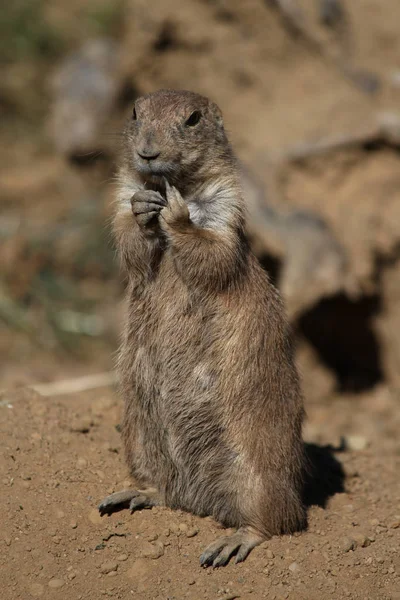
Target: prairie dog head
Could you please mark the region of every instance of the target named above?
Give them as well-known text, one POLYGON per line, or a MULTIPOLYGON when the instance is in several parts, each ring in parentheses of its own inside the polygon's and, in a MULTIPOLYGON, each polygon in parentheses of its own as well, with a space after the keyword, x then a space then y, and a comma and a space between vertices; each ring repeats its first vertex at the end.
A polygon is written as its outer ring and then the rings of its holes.
POLYGON ((225 132, 221 112, 217 105, 205 97, 189 91, 161 90, 137 99, 133 108, 131 117, 124 132, 124 157, 126 166, 137 173, 143 181, 150 183, 164 177, 171 183, 176 185, 194 182, 199 176, 204 177, 210 169, 210 175, 222 159, 230 157, 231 153, 225 132))

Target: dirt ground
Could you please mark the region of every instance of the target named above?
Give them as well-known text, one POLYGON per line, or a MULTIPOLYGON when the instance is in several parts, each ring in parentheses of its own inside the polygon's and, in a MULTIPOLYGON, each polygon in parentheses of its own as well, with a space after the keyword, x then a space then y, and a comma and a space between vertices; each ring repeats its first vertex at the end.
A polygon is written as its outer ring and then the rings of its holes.
MULTIPOLYGON (((309 517, 308 529, 299 535, 276 537, 255 549, 244 563, 215 570, 200 568, 199 557, 204 547, 224 532, 214 521, 160 508, 130 514, 126 511, 100 518, 96 506, 104 496, 125 486, 128 479, 118 429, 122 401, 112 387, 61 396, 43 397, 25 386, 111 370, 120 322, 119 302, 123 287, 107 236, 112 177, 103 163, 71 164, 55 151, 47 120, 51 109, 50 77, 61 55, 54 47, 54 57, 47 61, 28 53, 23 60, 6 63, 0 89, 0 108, 6 117, 0 121, 0 247, 2 255, 0 302, 0 428, 1 432, 0 487, 3 522, 0 538, 0 574, 3 600, 129 598, 148 600, 321 599, 400 600, 400 229, 400 143, 381 138, 310 159, 286 163, 280 174, 278 195, 270 191, 270 203, 311 210, 325 219, 347 252, 349 268, 359 291, 354 298, 341 294, 325 300, 302 315, 294 325, 307 412, 304 438, 313 469, 305 491, 309 517), (84 336, 51 328, 72 308, 76 315, 89 313, 102 325, 100 334, 84 336), (43 298, 44 281, 53 295, 43 298), (40 247, 26 243, 32 235, 40 247)), ((316 2, 300 1, 318 45, 296 33, 282 20, 272 2, 263 1, 127 0, 118 14, 104 12, 101 0, 71 0, 67 9, 63 0, 36 1, 47 24, 64 43, 64 51, 75 48, 90 35, 109 33, 121 44, 121 68, 134 96, 162 87, 188 88, 210 96, 222 107, 228 131, 239 156, 269 185, 269 165, 290 147, 330 136, 367 132, 375 128, 380 115, 397 115, 400 98, 400 6, 397 0, 345 2, 347 27, 330 31, 317 24, 316 2), (336 56, 346 57, 345 64, 377 74, 381 85, 374 95, 363 92, 334 65, 336 56)), ((104 129, 104 139, 114 141, 127 108, 122 102, 104 129)), ((48 35, 30 16, 31 29, 38 37, 48 35)))
POLYGON ((116 428, 119 422, 120 404, 113 392, 108 389, 60 398, 44 398, 31 391, 16 391, 3 394, 0 407, 2 450, 0 489, 4 518, 0 542, 0 568, 3 600, 38 598, 48 599, 94 599, 100 597, 178 600, 254 598, 310 600, 347 598, 365 600, 396 600, 400 598, 400 480, 400 451, 398 401, 395 393, 384 386, 363 397, 338 397, 323 405, 308 405, 308 419, 305 434, 314 468, 314 482, 308 493, 309 529, 299 535, 276 537, 255 549, 244 563, 214 570, 200 568, 199 557, 203 548, 224 532, 213 521, 162 508, 140 511, 131 515, 126 511, 100 518, 95 506, 107 494, 122 488, 128 476, 123 460, 120 438, 116 428), (349 449, 339 441, 344 434, 349 449))

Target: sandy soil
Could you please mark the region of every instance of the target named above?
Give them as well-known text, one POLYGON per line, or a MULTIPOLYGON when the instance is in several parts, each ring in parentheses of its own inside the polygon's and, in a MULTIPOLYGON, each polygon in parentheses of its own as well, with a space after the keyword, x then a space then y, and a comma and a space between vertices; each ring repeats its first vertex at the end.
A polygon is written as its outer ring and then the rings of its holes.
POLYGON ((0 569, 4 600, 36 598, 51 599, 94 599, 100 597, 155 599, 249 599, 256 598, 309 600, 322 598, 376 600, 400 599, 400 485, 399 481, 400 455, 398 397, 386 387, 381 387, 372 394, 362 397, 340 397, 324 405, 308 405, 308 419, 305 434, 314 467, 312 484, 308 486, 309 529, 299 535, 276 537, 254 550, 245 563, 215 570, 200 568, 199 559, 202 549, 223 532, 213 521, 162 508, 140 511, 132 515, 125 511, 101 518, 95 507, 104 496, 125 486, 127 478, 117 426, 121 407, 113 391, 106 389, 66 397, 45 398, 28 389, 2 394, 0 410, 2 449, 0 495, 5 518, 0 538, 0 569))

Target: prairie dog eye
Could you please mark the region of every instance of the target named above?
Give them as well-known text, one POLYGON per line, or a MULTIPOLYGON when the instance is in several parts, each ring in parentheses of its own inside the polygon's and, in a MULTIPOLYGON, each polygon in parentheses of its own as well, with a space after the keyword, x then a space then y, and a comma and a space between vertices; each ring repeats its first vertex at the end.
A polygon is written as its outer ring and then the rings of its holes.
POLYGON ((185 124, 187 126, 193 127, 193 126, 197 125, 200 120, 202 116, 202 112, 197 110, 192 113, 186 121, 185 124))
POLYGON ((134 105, 132 112, 132 120, 137 120, 137 118, 136 109, 134 105))

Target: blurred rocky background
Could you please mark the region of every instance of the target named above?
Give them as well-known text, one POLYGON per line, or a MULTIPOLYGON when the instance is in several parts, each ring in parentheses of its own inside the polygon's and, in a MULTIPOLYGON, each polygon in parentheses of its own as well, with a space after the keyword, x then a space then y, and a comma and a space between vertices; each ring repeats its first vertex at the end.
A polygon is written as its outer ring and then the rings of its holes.
POLYGON ((0 123, 1 281, 0 285, 1 377, 5 383, 48 382, 61 376, 110 370, 117 344, 123 284, 115 257, 109 225, 119 138, 122 125, 136 96, 164 87, 191 89, 211 97, 221 106, 229 134, 243 165, 243 182, 249 206, 249 232, 255 252, 282 291, 297 339, 298 357, 308 401, 325 399, 340 393, 365 393, 380 385, 399 386, 400 374, 400 38, 398 32, 400 6, 395 0, 350 2, 345 0, 170 0, 122 0, 108 3, 104 0, 15 0, 0 16, 0 123))

